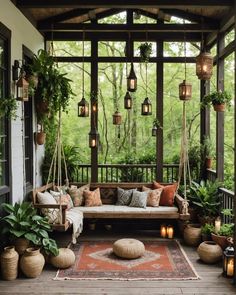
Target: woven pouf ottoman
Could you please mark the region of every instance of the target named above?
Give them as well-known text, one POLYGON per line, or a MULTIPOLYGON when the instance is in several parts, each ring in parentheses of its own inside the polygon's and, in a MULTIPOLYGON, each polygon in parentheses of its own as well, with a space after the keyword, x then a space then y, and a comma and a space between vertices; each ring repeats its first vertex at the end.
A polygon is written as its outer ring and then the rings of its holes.
POLYGON ((50 262, 54 267, 63 269, 66 268, 67 268, 73 265, 75 261, 75 255, 73 251, 71 249, 67 248, 59 248, 59 255, 57 256, 51 256, 50 261, 50 262))
POLYGON ((113 252, 119 257, 129 259, 134 259, 139 257, 143 255, 145 251, 145 247, 143 243, 140 241, 135 239, 131 239, 125 238, 126 239, 121 239, 116 241, 113 245, 113 252))

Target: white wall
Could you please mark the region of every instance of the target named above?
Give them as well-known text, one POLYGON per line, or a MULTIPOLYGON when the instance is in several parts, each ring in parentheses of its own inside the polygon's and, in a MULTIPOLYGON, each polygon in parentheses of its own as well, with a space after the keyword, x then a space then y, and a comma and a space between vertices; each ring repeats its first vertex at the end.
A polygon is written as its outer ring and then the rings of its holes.
MULTIPOLYGON (((15 59, 20 60, 22 59, 22 45, 24 45, 33 52, 36 53, 38 49, 43 48, 44 44, 43 36, 39 33, 18 9, 13 4, 10 0, 0 0, 0 21, 12 32, 11 41, 11 64, 13 64, 15 59)), ((18 117, 14 122, 13 120, 11 125, 12 133, 11 139, 12 153, 12 165, 11 169, 12 179, 12 194, 13 202, 15 202, 23 199, 24 193, 24 175, 23 140, 22 133, 24 128, 22 119, 22 103, 18 102, 18 117)), ((39 171, 39 164, 42 160, 43 152, 43 147, 37 147, 37 155, 34 153, 34 165, 38 162, 36 166, 36 172, 39 171)), ((41 185, 41 179, 38 172, 37 178, 33 181, 35 186, 41 185)), ((14 85, 12 81, 12 88, 14 91, 14 85)), ((34 121, 34 130, 36 127, 34 121)), ((33 151, 36 151, 35 147, 33 151)))

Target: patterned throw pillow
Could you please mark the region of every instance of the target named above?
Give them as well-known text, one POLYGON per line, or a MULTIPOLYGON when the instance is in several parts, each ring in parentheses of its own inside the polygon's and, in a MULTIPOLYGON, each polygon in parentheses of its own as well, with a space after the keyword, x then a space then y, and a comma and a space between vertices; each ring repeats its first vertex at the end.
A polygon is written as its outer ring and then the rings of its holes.
POLYGON ((85 185, 78 188, 77 187, 73 187, 69 188, 68 192, 71 197, 72 200, 75 207, 84 205, 84 198, 83 194, 85 190, 89 190, 90 189, 90 185, 88 184, 85 185))
MULTIPOLYGON (((43 208, 41 211, 44 216, 47 216, 49 224, 50 223, 59 223, 59 209, 49 208, 43 208)), ((47 192, 41 193, 43 192, 38 192, 37 195, 37 199, 40 205, 41 204, 46 205, 57 204, 56 200, 54 198, 50 193, 46 191, 47 192)))
POLYGON ((159 183, 154 181, 153 183, 154 189, 163 188, 163 190, 161 194, 160 205, 161 206, 173 206, 174 202, 175 195, 177 188, 177 183, 176 183, 169 185, 164 186, 159 183))
POLYGON ((148 194, 147 199, 147 206, 156 207, 158 207, 160 202, 161 194, 163 190, 163 188, 155 189, 156 190, 151 190, 150 188, 143 186, 142 189, 142 191, 147 191, 148 194))
POLYGON ((116 205, 128 205, 130 204, 133 192, 137 190, 137 189, 124 190, 124 189, 118 187, 117 190, 117 201, 116 205))
POLYGON ((133 192, 131 201, 129 205, 131 207, 135 207, 146 208, 147 201, 148 191, 142 192, 136 190, 136 191, 133 192))
POLYGON ((52 194, 52 195, 55 199, 58 204, 66 204, 68 210, 74 207, 73 204, 72 200, 69 194, 65 194, 63 195, 59 192, 51 191, 50 189, 50 194, 52 194))
POLYGON ((85 200, 85 207, 101 206, 102 204, 100 193, 100 189, 98 188, 93 191, 88 190, 84 190, 84 193, 83 193, 85 200))

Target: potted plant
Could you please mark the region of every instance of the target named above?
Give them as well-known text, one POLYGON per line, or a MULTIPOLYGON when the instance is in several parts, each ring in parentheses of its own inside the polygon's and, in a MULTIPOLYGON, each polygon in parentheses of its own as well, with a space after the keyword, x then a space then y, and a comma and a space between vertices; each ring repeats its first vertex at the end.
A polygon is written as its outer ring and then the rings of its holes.
POLYGON ((218 191, 220 184, 218 181, 213 182, 209 181, 205 181, 201 180, 199 184, 193 180, 190 187, 190 191, 188 195, 188 199, 189 199, 191 205, 197 210, 200 221, 202 224, 209 223, 213 223, 216 217, 219 215, 220 205, 221 204, 220 199, 219 193, 218 191))
POLYGON ((17 115, 16 116, 17 107, 17 103, 16 99, 12 96, 8 96, 10 97, 7 97, 0 99, 0 117, 4 117, 4 116, 9 119, 16 119, 17 115))
POLYGON ((5 236, 10 242, 14 242, 18 239, 23 238, 29 241, 34 245, 44 250, 48 254, 58 255, 59 251, 55 240, 51 239, 47 233, 51 231, 51 227, 46 217, 43 217, 37 214, 36 208, 33 208, 32 204, 28 202, 23 202, 21 203, 16 203, 13 205, 5 203, 2 204, 4 211, 9 214, 0 219, 1 229, 1 234, 5 236))
POLYGON ((141 61, 144 62, 148 62, 152 53, 152 43, 144 42, 146 43, 143 43, 138 47, 141 61))
POLYGON ((32 65, 30 70, 34 75, 38 77, 38 82, 35 88, 35 92, 36 108, 38 113, 41 118, 46 114, 50 113, 52 115, 56 113, 60 110, 65 111, 68 106, 70 98, 74 95, 70 84, 71 80, 67 78, 65 74, 60 73, 56 65, 52 56, 46 51, 41 49, 39 50, 37 55, 34 56, 32 65))
POLYGON ((204 241, 208 241, 212 239, 211 237, 211 233, 214 232, 215 228, 213 224, 205 223, 205 224, 201 226, 201 230, 202 240, 204 241))
POLYGON ((220 91, 215 91, 209 94, 204 96, 202 103, 202 106, 209 106, 211 103, 213 106, 215 111, 225 111, 225 107, 227 106, 230 107, 232 98, 230 94, 226 91, 218 90, 220 91))
POLYGON ((214 157, 215 152, 213 144, 209 136, 205 136, 203 140, 203 142, 201 146, 201 150, 203 157, 204 159, 205 157, 205 167, 209 169, 212 167, 212 160, 214 157))

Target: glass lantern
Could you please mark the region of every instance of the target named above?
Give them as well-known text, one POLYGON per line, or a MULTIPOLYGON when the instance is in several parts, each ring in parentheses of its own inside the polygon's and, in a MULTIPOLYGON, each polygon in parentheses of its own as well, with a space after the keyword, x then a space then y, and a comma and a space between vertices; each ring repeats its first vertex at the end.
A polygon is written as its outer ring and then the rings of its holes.
POLYGON ((213 73, 213 58, 209 52, 201 52, 196 58, 196 74, 200 80, 210 80, 211 77, 213 73))
POLYGON ((150 99, 147 97, 146 97, 141 105, 141 115, 151 115, 152 113, 152 105, 150 99))
POLYGON ((78 117, 88 117, 89 115, 89 104, 84 97, 83 97, 79 103, 78 104, 78 117))
POLYGON ((179 96, 180 100, 190 100, 192 96, 192 86, 191 84, 186 82, 186 80, 183 80, 183 82, 179 84, 179 96))
POLYGON ((135 92, 137 89, 137 78, 134 70, 133 63, 131 63, 131 67, 130 72, 127 78, 127 90, 130 92, 135 92))
POLYGON ((120 112, 117 110, 113 115, 113 124, 116 125, 121 125, 122 121, 122 117, 120 112))
POLYGON ((152 136, 155 137, 157 136, 157 133, 158 129, 156 125, 153 125, 152 132, 152 136))
POLYGON ((228 246, 223 253, 223 275, 227 277, 233 277, 234 273, 234 250, 233 246, 228 246))
POLYGON ((125 96, 124 99, 124 108, 127 109, 131 109, 132 107, 132 98, 129 92, 127 91, 125 96))
POLYGON ((92 130, 91 130, 89 134, 89 146, 90 148, 94 148, 98 147, 99 139, 99 134, 96 128, 92 130))
POLYGON ((22 74, 16 84, 17 88, 17 100, 24 101, 28 101, 29 99, 29 84, 24 77, 24 74, 22 74))

